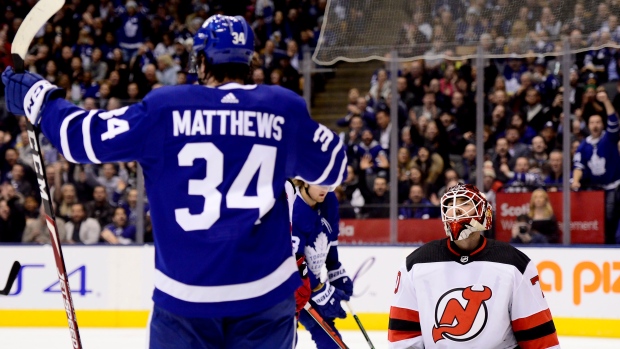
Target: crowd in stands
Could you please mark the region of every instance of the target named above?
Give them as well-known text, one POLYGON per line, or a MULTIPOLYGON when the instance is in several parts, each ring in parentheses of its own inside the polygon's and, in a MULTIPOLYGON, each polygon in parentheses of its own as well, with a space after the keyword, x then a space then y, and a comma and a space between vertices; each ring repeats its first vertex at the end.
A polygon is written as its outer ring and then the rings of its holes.
MULTIPOLYGON (((354 208, 354 218, 388 218, 389 195, 397 195, 400 219, 440 217, 439 200, 445 189, 459 182, 476 184, 476 168, 483 165, 484 191, 493 204, 496 192, 558 191, 562 189, 562 138, 570 136, 572 169, 571 186, 573 190, 596 189, 605 191, 605 243, 620 243, 620 233, 617 229, 620 209, 620 148, 616 110, 620 110, 620 50, 608 47, 576 53, 570 71, 570 88, 566 92, 562 86, 561 58, 542 54, 561 50, 561 42, 544 41, 552 30, 556 38, 563 35, 570 37, 571 47, 585 47, 620 43, 619 3, 607 1, 584 1, 562 2, 562 8, 574 8, 563 18, 557 18, 550 9, 556 1, 543 2, 529 1, 520 5, 504 1, 472 2, 470 8, 458 9, 464 2, 437 1, 433 13, 420 13, 424 6, 416 6, 400 35, 401 43, 415 49, 433 43, 425 58, 402 64, 394 87, 388 69, 378 69, 364 86, 357 86, 349 91, 347 108, 337 125, 345 129, 340 135, 348 147, 350 162, 348 176, 340 197, 341 204, 354 208), (506 54, 505 58, 485 60, 484 72, 476 72, 471 61, 448 59, 431 55, 454 56, 453 46, 443 44, 449 42, 465 44, 481 41, 486 52, 506 54), (475 139, 476 123, 476 76, 484 74, 484 164, 477 164, 475 139), (398 191, 390 194, 387 183, 390 169, 398 170, 398 191), (397 121, 390 118, 391 94, 398 95, 397 121), (398 127, 398 149, 389 149, 392 127, 398 127), (480 7, 494 5, 492 18, 479 18, 480 7), (570 115, 563 115, 563 100, 569 99, 570 115), (391 151, 397 152, 397 165, 389 164, 391 151), (570 118, 570 129, 562 129, 562 119, 570 118), (465 14, 461 19, 454 16, 459 13, 465 14)), ((544 241, 559 242, 556 233, 547 229, 544 241)), ((541 219, 532 209, 528 219, 541 219)))
MULTIPOLYGON (((189 68, 194 34, 209 16, 220 13, 241 15, 251 24, 256 36, 256 53, 253 74, 248 78, 256 83, 275 84, 301 93, 300 70, 304 52, 314 48, 326 2, 310 0, 296 1, 264 0, 231 1, 211 0, 102 0, 92 1, 70 0, 37 34, 25 60, 26 69, 41 75, 67 92, 66 99, 88 110, 96 108, 111 110, 139 101, 150 91, 160 86, 193 83, 189 68)), ((136 162, 93 165, 78 165, 70 163, 42 136, 41 143, 61 242, 91 244, 96 243, 125 244, 135 241, 137 216, 137 166, 136 162)), ((4 86, 0 85, 0 209, 0 242, 50 243, 41 203, 39 188, 34 171, 25 118, 9 114, 4 107, 4 86)), ((11 64, 11 43, 24 17, 36 2, 32 0, 0 0, 0 10, 5 14, 0 20, 0 72, 11 64)), ((152 240, 148 203, 144 209, 145 241, 152 240)))
MULTIPOLYGON (((620 51, 608 47, 576 53, 570 72, 570 90, 563 91, 559 58, 542 54, 562 51, 561 42, 550 40, 566 34, 574 48, 620 43, 617 2, 605 1, 550 1, 546 2, 526 1, 521 7, 504 0, 470 3, 445 0, 436 1, 431 13, 421 13, 417 6, 398 36, 399 42, 425 54, 454 55, 456 47, 447 43, 467 44, 480 41, 486 53, 529 53, 527 58, 511 57, 487 60, 483 74, 485 81, 484 164, 476 164, 475 127, 475 82, 477 73, 469 60, 450 60, 439 57, 402 64, 394 87, 388 70, 378 69, 369 79, 369 84, 350 89, 345 115, 338 123, 349 154, 348 178, 336 191, 342 205, 341 218, 388 218, 390 195, 397 195, 400 219, 422 219, 439 217, 438 201, 446 189, 458 182, 476 183, 476 166, 483 166, 483 190, 493 205, 496 192, 551 191, 562 190, 562 137, 569 133, 574 171, 571 175, 573 190, 593 188, 606 191, 606 243, 615 242, 620 200, 620 167, 617 118, 610 116, 620 109, 620 51), (570 129, 566 132, 562 127, 564 97, 570 100, 570 129), (398 94, 398 120, 391 120, 389 102, 393 93, 398 94), (388 183, 390 167, 398 171, 397 193, 390 192, 388 183), (390 149, 391 128, 398 127, 398 149, 390 149), (481 8, 492 6, 493 17, 480 18, 481 8), (398 164, 389 164, 391 151, 397 152, 398 164), (574 9, 557 14, 554 8, 574 9), (599 147, 605 147, 605 152, 592 152, 599 147)), ((111 110, 140 100, 148 92, 161 86, 194 82, 188 71, 193 35, 207 17, 215 13, 242 14, 251 23, 256 35, 256 53, 251 80, 255 83, 278 84, 300 93, 302 52, 314 49, 325 9, 326 0, 271 1, 163 0, 107 0, 89 1, 71 0, 37 35, 26 60, 26 67, 66 90, 68 100, 87 109, 99 108, 111 110)), ((43 137, 42 146, 62 241, 72 243, 129 243, 135 238, 137 214, 136 162, 81 166, 67 162, 43 137)), ((48 242, 25 127, 26 120, 1 111, 0 116, 0 242, 48 242)), ((5 16, 0 19, 0 70, 11 64, 10 43, 33 1, 0 1, 5 16)), ((513 238, 526 242, 542 239, 534 233, 541 228, 545 242, 559 242, 558 236, 539 222, 556 219, 546 206, 533 197, 529 218, 519 221, 528 227, 528 237, 513 228, 513 238)), ((144 217, 147 242, 151 238, 147 206, 144 217)), ((341 2, 335 1, 334 10, 346 11, 341 2)), ((361 19, 364 13, 353 11, 361 19)))

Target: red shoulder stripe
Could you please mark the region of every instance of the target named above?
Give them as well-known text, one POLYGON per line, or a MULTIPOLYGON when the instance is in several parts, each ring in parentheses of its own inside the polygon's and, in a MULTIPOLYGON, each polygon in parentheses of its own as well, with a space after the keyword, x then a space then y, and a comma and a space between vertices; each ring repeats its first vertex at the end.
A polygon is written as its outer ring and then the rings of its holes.
POLYGON ((389 317, 393 319, 405 320, 409 321, 418 322, 418 324, 420 320, 419 317, 419 312, 415 310, 391 306, 390 311, 389 317))
POLYGON ((512 321, 512 325, 513 331, 521 331, 530 329, 538 326, 547 322, 552 321, 552 316, 549 309, 544 310, 524 318, 516 319, 512 321))

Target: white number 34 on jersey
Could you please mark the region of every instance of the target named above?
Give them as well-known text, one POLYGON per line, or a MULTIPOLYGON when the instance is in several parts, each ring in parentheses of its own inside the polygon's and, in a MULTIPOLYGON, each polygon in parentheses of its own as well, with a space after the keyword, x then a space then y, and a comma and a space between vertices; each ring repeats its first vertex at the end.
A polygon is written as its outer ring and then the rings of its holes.
POLYGON ((238 45, 245 45, 246 41, 246 38, 244 33, 243 32, 237 33, 239 32, 232 32, 233 39, 232 43, 238 45))

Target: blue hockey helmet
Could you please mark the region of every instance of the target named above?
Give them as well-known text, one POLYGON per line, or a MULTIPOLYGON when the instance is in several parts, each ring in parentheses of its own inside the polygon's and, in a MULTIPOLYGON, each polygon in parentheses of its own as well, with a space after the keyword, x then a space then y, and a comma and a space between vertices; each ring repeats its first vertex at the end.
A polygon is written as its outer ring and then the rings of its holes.
POLYGON ((197 54, 201 52, 205 54, 207 64, 214 65, 228 63, 239 63, 249 65, 252 59, 254 51, 254 34, 251 28, 243 17, 239 16, 226 16, 217 14, 208 18, 194 36, 193 50, 197 54))

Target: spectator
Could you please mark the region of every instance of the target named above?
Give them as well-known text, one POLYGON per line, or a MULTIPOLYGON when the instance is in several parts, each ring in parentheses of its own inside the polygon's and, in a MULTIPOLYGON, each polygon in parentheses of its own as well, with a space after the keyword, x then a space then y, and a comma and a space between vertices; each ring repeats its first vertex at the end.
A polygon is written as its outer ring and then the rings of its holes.
POLYGON ((381 171, 389 167, 389 163, 387 160, 387 155, 385 151, 378 142, 373 139, 373 133, 368 129, 364 129, 362 132, 361 142, 351 148, 355 159, 361 163, 362 159, 367 156, 370 158, 374 166, 371 166, 372 170, 369 169, 369 172, 379 173, 381 171))
POLYGON ((513 225, 511 230, 512 232, 512 237, 510 241, 511 243, 524 244, 544 244, 548 242, 545 237, 537 231, 533 230, 531 226, 531 220, 529 216, 524 214, 518 216, 516 221, 513 225))
MULTIPOLYGON (((374 179, 373 189, 371 192, 366 185, 361 185, 360 188, 361 193, 364 197, 365 205, 362 211, 365 217, 370 218, 389 218, 389 199, 390 195, 388 190, 388 186, 386 178, 379 176, 374 179)), ((361 169, 361 173, 363 173, 364 168, 362 165, 361 169)), ((365 177, 363 174, 360 178, 365 177)))
POLYGON ((360 115, 356 114, 351 116, 349 123, 348 133, 341 133, 341 138, 346 145, 350 148, 353 149, 352 147, 359 144, 361 140, 361 136, 364 125, 364 123, 360 115))
POLYGON ((454 91, 452 95, 450 112, 455 118, 456 123, 458 127, 463 133, 475 131, 475 126, 476 122, 475 117, 475 113, 471 113, 468 108, 465 102, 465 98, 463 94, 459 91, 454 91))
POLYGON ((467 145, 468 139, 471 139, 473 134, 470 132, 463 134, 460 129, 456 124, 454 116, 449 113, 445 112, 441 114, 439 119, 447 135, 446 139, 448 143, 448 146, 450 155, 458 154, 462 154, 466 145, 467 145))
POLYGON ((158 69, 156 73, 157 81, 165 85, 175 85, 177 81, 177 73, 181 70, 180 66, 175 63, 170 55, 165 54, 157 57, 157 67, 158 69))
MULTIPOLYGON (((27 243, 50 244, 51 240, 50 239, 44 207, 42 204, 39 210, 39 217, 35 219, 30 219, 26 220, 26 224, 21 242, 27 243)), ((66 234, 65 221, 59 217, 55 217, 56 226, 60 241, 62 243, 66 242, 66 234)))
MULTIPOLYGON (((124 202, 119 206, 126 210, 125 211, 128 218, 128 222, 132 225, 136 225, 137 223, 138 212, 137 211, 138 207, 137 205, 138 193, 138 189, 132 188, 127 192, 127 196, 124 202)), ((148 202, 144 202, 144 209, 143 214, 146 215, 149 211, 150 208, 148 202)))
MULTIPOLYGON (((78 203, 76 189, 74 185, 70 183, 64 183, 61 188, 61 194, 59 203, 56 207, 55 217, 62 217, 65 221, 69 221, 71 217, 72 213, 72 206, 77 203, 78 203)), ((58 172, 56 175, 59 176, 58 172)))
POLYGON ((549 154, 549 158, 548 162, 549 166, 549 171, 545 179, 545 183, 548 191, 550 192, 561 191, 563 182, 563 153, 559 150, 554 150, 549 154))
POLYGON ((484 193, 488 201, 495 207, 496 200, 496 196, 497 192, 501 189, 502 185, 500 181, 496 179, 496 174, 491 163, 489 161, 489 167, 483 169, 483 185, 484 193))
POLYGON ((128 98, 126 102, 126 103, 130 103, 132 104, 138 102, 140 98, 140 94, 139 87, 137 83, 131 82, 127 87, 127 94, 128 98))
POLYGON ((351 204, 346 195, 342 186, 338 186, 334 191, 339 204, 339 215, 341 219, 352 219, 356 218, 356 213, 354 208, 351 204))
POLYGON ((520 141, 521 136, 519 132, 519 129, 512 125, 506 128, 506 140, 508 144, 508 152, 510 153, 511 157, 515 159, 522 156, 529 156, 529 150, 528 146, 520 141))
POLYGON ((25 172, 24 165, 20 164, 21 163, 16 163, 11 170, 12 178, 9 183, 14 187, 16 191, 24 197, 31 195, 33 192, 33 188, 31 184, 27 181, 25 177, 26 173, 25 172))
POLYGON ((478 9, 474 7, 470 7, 467 11, 465 20, 460 22, 457 26, 456 33, 456 38, 457 42, 461 44, 474 42, 479 40, 480 35, 485 31, 482 25, 479 20, 479 13, 478 9))
POLYGON ((464 150, 462 156, 450 156, 451 161, 451 165, 457 173, 458 177, 462 179, 464 183, 469 184, 475 184, 476 180, 476 145, 471 143, 466 145, 464 150))
POLYGON ((445 170, 443 176, 443 180, 444 186, 440 183, 436 183, 434 192, 430 194, 430 199, 434 204, 439 205, 440 199, 450 187, 454 186, 462 182, 458 174, 453 168, 449 168, 445 170))
POLYGON ((265 74, 263 69, 261 68, 255 68, 252 73, 252 80, 254 83, 255 84, 259 85, 264 83, 265 78, 265 74))
POLYGON ((425 93, 422 101, 423 105, 419 106, 413 108, 415 115, 418 119, 425 118, 430 121, 431 120, 436 120, 441 113, 441 109, 436 106, 436 97, 435 93, 429 92, 430 93, 425 93))
POLYGON ((26 220, 23 213, 23 209, 20 202, 20 198, 13 187, 5 182, 4 184, 0 185, 0 242, 21 242, 26 220))
POLYGON ((422 186, 416 184, 411 186, 408 199, 404 202, 402 207, 399 210, 399 219, 424 219, 435 218, 435 215, 433 211, 434 206, 425 196, 424 191, 422 186))
POLYGON ((145 22, 146 19, 143 14, 139 12, 137 3, 131 0, 126 3, 124 8, 119 9, 120 14, 118 17, 118 41, 123 53, 123 60, 128 61, 136 55, 138 49, 144 41, 144 29, 148 27, 145 22))
POLYGON ((444 167, 444 163, 442 158, 436 153, 431 154, 427 147, 422 146, 418 150, 417 156, 414 157, 412 161, 414 166, 420 169, 422 175, 425 179, 426 184, 430 185, 430 186, 434 185, 438 177, 442 174, 444 167))
POLYGON ((537 136, 532 139, 531 146, 531 151, 529 156, 530 168, 535 168, 539 169, 543 173, 548 173, 548 168, 549 156, 547 153, 547 148, 543 138, 539 136, 537 136))
POLYGON ((560 243, 560 234, 557 220, 554 214, 553 209, 549 201, 549 197, 547 193, 544 189, 537 189, 532 192, 532 195, 530 200, 528 216, 531 220, 530 223, 531 229, 538 232, 544 236, 549 243, 560 243))
POLYGON ((271 71, 270 78, 270 84, 273 85, 281 86, 282 84, 282 71, 279 69, 273 69, 275 70, 271 71))
POLYGON ((380 69, 377 74, 377 81, 371 87, 369 93, 369 97, 371 98, 373 106, 378 105, 382 101, 387 101, 388 95, 391 91, 391 83, 388 79, 388 75, 385 69, 380 69))
POLYGON ((605 244, 620 243, 620 236, 616 236, 616 230, 618 226, 618 217, 620 213, 617 207, 618 203, 617 195, 620 182, 620 155, 618 151, 618 138, 619 127, 616 112, 603 88, 597 94, 596 99, 603 104, 608 115, 606 131, 602 130, 604 126, 602 115, 591 115, 588 121, 588 128, 591 135, 583 142, 579 146, 573 160, 573 178, 571 186, 573 190, 579 190, 584 184, 605 190, 605 244))
POLYGON ((526 123, 522 115, 520 114, 514 114, 510 119, 510 125, 516 127, 521 137, 519 140, 520 143, 527 144, 531 144, 533 138, 537 135, 537 131, 536 131, 526 123))
POLYGON ((105 187, 107 195, 108 202, 112 205, 116 205, 118 202, 126 187, 127 179, 127 174, 125 169, 120 169, 124 171, 118 175, 116 173, 116 169, 115 164, 107 163, 102 165, 102 176, 99 176, 97 179, 100 185, 105 187))
POLYGON ((105 226, 101 233, 101 238, 107 242, 114 245, 119 244, 126 245, 135 242, 136 232, 136 227, 128 222, 127 216, 124 209, 121 207, 117 207, 114 211, 112 221, 113 222, 105 226))
POLYGON ((38 218, 39 214, 39 212, 40 200, 37 200, 33 195, 29 195, 24 198, 22 207, 23 206, 22 210, 24 214, 26 220, 35 218, 34 219, 38 218))
POLYGON ((541 100, 539 92, 535 88, 530 88, 526 91, 526 95, 525 99, 526 105, 522 111, 523 115, 525 115, 527 119, 527 125, 531 127, 536 131, 541 131, 544 126, 547 122, 551 120, 549 111, 551 110, 541 104, 541 100))
POLYGON ((391 121, 389 110, 385 109, 378 110, 376 115, 376 119, 378 130, 377 134, 375 138, 379 141, 379 143, 384 150, 389 154, 390 148, 391 129, 393 125, 391 121))
POLYGON ((291 65, 291 59, 285 55, 281 56, 279 62, 280 62, 281 78, 281 85, 286 88, 299 94, 301 92, 300 85, 300 75, 298 71, 291 65))
POLYGON ((101 228, 96 219, 87 217, 84 205, 80 203, 76 203, 71 206, 71 219, 65 224, 68 242, 72 244, 78 243, 87 244, 94 244, 98 242, 101 228))
POLYGON ((100 226, 104 227, 112 222, 112 218, 114 213, 114 207, 111 206, 107 199, 107 195, 105 186, 98 185, 93 188, 93 200, 87 203, 86 203, 85 207, 88 218, 95 218, 99 222, 100 226))
POLYGON ((502 172, 509 180, 505 183, 504 190, 506 192, 527 192, 538 187, 544 187, 544 181, 540 174, 536 172, 530 172, 529 160, 525 157, 518 157, 515 162, 514 171, 511 171, 507 164, 503 164, 499 167, 502 172))
POLYGON ((409 90, 407 84, 407 80, 406 78, 401 76, 402 77, 398 77, 397 82, 397 90, 399 94, 400 100, 407 106, 407 110, 411 109, 413 107, 415 98, 414 94, 409 90))

